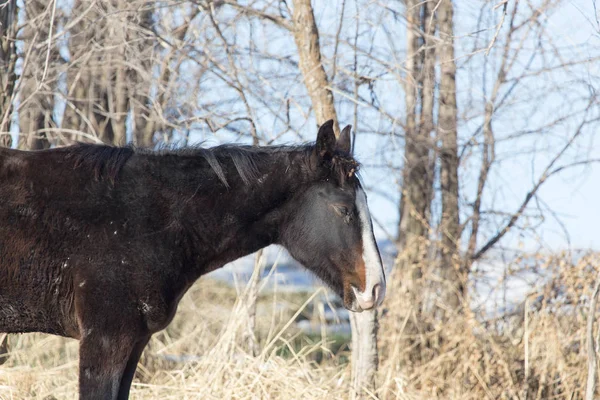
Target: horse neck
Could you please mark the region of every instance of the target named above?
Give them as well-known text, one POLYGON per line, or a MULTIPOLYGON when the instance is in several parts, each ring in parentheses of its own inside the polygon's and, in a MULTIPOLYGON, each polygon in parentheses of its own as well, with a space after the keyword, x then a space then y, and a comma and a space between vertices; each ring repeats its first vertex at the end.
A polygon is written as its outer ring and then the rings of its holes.
POLYGON ((220 267, 229 262, 277 242, 281 228, 290 210, 289 203, 293 196, 301 191, 307 180, 305 162, 306 152, 301 150, 293 151, 255 153, 252 157, 257 169, 255 176, 246 176, 246 183, 230 158, 225 157, 220 161, 227 180, 227 186, 215 177, 215 173, 203 166, 200 171, 186 171, 186 176, 196 177, 193 181, 186 184, 189 197, 181 204, 175 206, 182 210, 180 224, 184 229, 189 247, 188 253, 194 258, 191 262, 194 266, 194 278, 220 267))

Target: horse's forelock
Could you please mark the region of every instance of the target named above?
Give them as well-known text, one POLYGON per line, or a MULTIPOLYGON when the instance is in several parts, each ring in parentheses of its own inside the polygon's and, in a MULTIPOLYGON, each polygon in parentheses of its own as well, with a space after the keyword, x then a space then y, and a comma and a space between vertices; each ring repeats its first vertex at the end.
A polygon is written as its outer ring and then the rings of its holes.
POLYGON ((350 179, 357 174, 360 168, 360 163, 350 155, 345 153, 335 153, 333 157, 322 166, 325 170, 324 172, 329 176, 333 178, 342 185, 346 183, 350 179))

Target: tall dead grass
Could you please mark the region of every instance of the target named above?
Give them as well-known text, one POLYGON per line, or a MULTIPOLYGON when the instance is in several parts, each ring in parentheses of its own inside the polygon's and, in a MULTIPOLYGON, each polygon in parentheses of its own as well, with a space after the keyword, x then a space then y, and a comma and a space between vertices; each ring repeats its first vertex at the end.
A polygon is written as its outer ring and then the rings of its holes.
MULTIPOLYGON (((131 392, 132 399, 341 399, 346 398, 349 372, 347 366, 340 366, 334 359, 320 365, 314 361, 314 354, 323 350, 328 344, 318 340, 298 348, 295 339, 299 333, 292 324, 318 294, 273 293, 259 298, 257 314, 257 329, 262 351, 256 357, 251 355, 242 338, 247 316, 243 299, 236 301, 235 290, 213 280, 205 279, 198 282, 185 297, 174 320, 166 330, 155 335, 142 357, 131 392)), ((42 334, 10 335, 10 354, 6 363, 0 367, 0 399, 70 399, 77 395, 78 341, 42 334)))
MULTIPOLYGON (((546 256, 538 254, 517 258, 507 265, 507 279, 515 279, 524 273, 538 277, 538 283, 523 300, 513 307, 496 314, 470 310, 464 313, 451 316, 446 324, 430 319, 417 322, 420 328, 410 335, 405 328, 413 316, 390 296, 387 303, 390 313, 383 319, 380 339, 383 357, 380 373, 381 398, 403 398, 407 395, 425 399, 584 399, 587 373, 586 330, 589 303, 600 266, 600 253, 577 254, 564 253, 556 255, 546 256), (413 349, 397 346, 409 343, 413 349), (404 380, 396 376, 401 372, 406 375, 404 380), (415 358, 414 348, 419 350, 415 358)), ((598 332, 597 323, 593 331, 598 332)))
MULTIPOLYGON (((595 253, 574 255, 565 253, 551 256, 533 255, 515 259, 507 268, 513 276, 522 271, 539 276, 538 284, 520 304, 495 316, 475 310, 452 316, 445 325, 433 319, 419 323, 424 329, 411 334, 406 328, 412 316, 394 293, 399 281, 391 281, 379 332, 381 358, 376 397, 391 399, 583 399, 587 375, 586 328, 589 303, 600 262, 600 255, 595 253)), ((275 293, 261 296, 257 312, 257 331, 261 350, 256 357, 251 354, 243 338, 247 315, 242 299, 237 301, 235 290, 206 278, 198 282, 183 300, 176 318, 166 331, 156 334, 143 357, 132 390, 132 399, 350 399, 350 370, 343 352, 316 362, 315 354, 326 350, 330 344, 325 340, 303 340, 304 346, 297 346, 299 334, 293 323, 299 314, 306 312, 314 297, 304 294, 275 293)), ((0 399, 71 399, 77 394, 77 341, 39 334, 10 336, 10 358, 0 368, 0 399)), ((594 338, 599 328, 594 326, 594 338)))

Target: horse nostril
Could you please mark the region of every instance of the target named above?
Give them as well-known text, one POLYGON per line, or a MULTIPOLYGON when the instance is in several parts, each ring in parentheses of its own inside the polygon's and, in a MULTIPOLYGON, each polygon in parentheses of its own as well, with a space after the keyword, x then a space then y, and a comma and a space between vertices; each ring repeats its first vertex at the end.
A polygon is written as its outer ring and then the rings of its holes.
POLYGON ((375 302, 376 304, 379 299, 379 296, 381 292, 381 284, 377 283, 378 284, 375 284, 372 290, 372 295, 375 302))
POLYGON ((368 289, 364 292, 359 292, 353 285, 352 287, 356 300, 358 304, 362 310, 369 310, 381 304, 385 295, 385 282, 380 282, 373 285, 370 290, 368 289))

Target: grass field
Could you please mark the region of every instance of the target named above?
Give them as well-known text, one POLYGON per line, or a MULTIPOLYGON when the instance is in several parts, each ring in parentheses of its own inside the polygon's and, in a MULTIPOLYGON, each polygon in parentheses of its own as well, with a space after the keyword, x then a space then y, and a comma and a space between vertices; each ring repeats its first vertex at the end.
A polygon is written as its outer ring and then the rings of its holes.
MULTIPOLYGON (((166 330, 155 335, 142 357, 132 389, 132 399, 213 399, 236 398, 240 399, 263 398, 345 398, 347 393, 348 365, 347 336, 333 336, 323 341, 316 335, 303 335, 292 325, 283 330, 293 316, 293 311, 305 302, 309 295, 302 293, 280 293, 260 297, 257 310, 257 332, 262 351, 258 356, 251 355, 244 343, 247 321, 247 312, 235 306, 237 297, 234 289, 212 279, 202 279, 194 286, 182 301, 175 319, 166 330)), ((9 342, 10 356, 4 365, 0 366, 0 399, 71 399, 77 394, 78 341, 42 334, 10 335, 9 342)))
MULTIPOLYGON (((390 283, 379 333, 380 367, 377 378, 378 390, 372 397, 387 399, 583 399, 587 375, 586 326, 596 273, 600 268, 600 256, 589 253, 574 260, 568 255, 537 256, 519 264, 528 264, 531 271, 544 270, 545 282, 527 297, 522 307, 495 318, 485 318, 475 312, 456 316, 452 324, 443 326, 434 320, 420 321, 427 330, 415 332, 409 330, 411 314, 402 313, 402 296, 394 296, 397 279, 390 283)), ((319 295, 312 293, 271 293, 261 295, 257 307, 256 328, 259 352, 254 356, 248 348, 248 315, 234 288, 210 279, 202 279, 185 295, 174 322, 164 331, 156 334, 142 357, 132 389, 132 399, 351 399, 348 337, 341 335, 304 334, 295 325, 296 320, 315 318, 309 311, 319 295)), ((0 368, 0 399, 74 399, 77 393, 77 341, 40 334, 10 335, 10 357, 0 368)), ((598 341, 596 325, 593 336, 598 341)))

